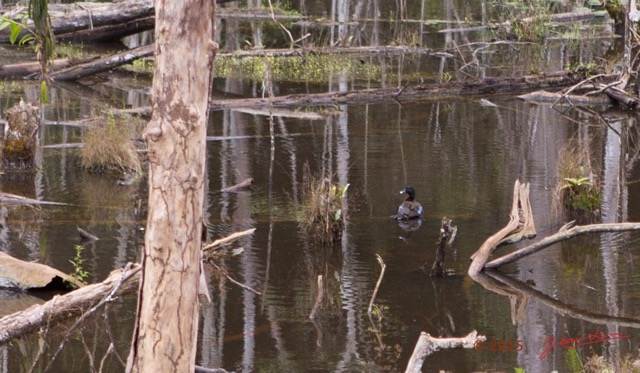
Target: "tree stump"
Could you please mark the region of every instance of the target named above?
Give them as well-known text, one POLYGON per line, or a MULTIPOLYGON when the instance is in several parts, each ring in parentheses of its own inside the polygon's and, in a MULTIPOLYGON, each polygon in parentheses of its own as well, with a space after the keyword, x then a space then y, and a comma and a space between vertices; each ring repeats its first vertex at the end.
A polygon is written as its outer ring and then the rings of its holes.
POLYGON ((2 160, 2 165, 3 169, 29 169, 33 167, 35 158, 37 136, 36 136, 39 124, 39 107, 30 103, 26 103, 21 99, 20 103, 6 110, 7 121, 2 142, 2 148, 0 156, 2 160))

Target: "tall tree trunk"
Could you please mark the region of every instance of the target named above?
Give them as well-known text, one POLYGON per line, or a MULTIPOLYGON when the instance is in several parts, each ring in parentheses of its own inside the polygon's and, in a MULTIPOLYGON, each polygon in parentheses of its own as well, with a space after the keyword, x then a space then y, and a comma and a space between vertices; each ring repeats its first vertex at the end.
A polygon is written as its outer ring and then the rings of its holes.
POLYGON ((211 69, 216 50, 212 40, 215 2, 210 0, 156 0, 155 67, 152 91, 153 97, 153 115, 145 133, 149 154, 149 207, 138 309, 138 316, 127 367, 127 372, 194 372, 199 313, 197 291, 201 265, 201 239, 205 160, 206 130, 211 69))

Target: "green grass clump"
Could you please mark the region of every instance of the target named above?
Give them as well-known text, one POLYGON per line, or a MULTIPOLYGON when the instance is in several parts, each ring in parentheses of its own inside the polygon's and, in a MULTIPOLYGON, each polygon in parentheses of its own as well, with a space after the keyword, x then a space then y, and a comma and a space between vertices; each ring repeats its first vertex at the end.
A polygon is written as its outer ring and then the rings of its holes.
POLYGON ((345 217, 342 210, 343 202, 346 196, 349 184, 342 187, 332 184, 331 180, 327 178, 312 178, 306 165, 303 187, 303 198, 301 226, 311 240, 322 243, 337 243, 341 241, 343 232, 345 227, 345 217))
POLYGON ((141 174, 141 163, 130 138, 132 131, 130 125, 136 120, 131 118, 126 121, 124 117, 117 117, 110 113, 104 118, 93 125, 86 131, 85 138, 85 145, 82 149, 82 167, 93 172, 107 172, 111 171, 141 174))

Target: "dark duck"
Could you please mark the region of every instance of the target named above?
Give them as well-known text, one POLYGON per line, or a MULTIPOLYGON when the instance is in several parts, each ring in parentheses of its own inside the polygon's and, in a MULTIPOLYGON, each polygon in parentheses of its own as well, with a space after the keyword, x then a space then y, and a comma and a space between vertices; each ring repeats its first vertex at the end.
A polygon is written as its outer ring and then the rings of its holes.
POLYGON ((415 190, 411 186, 407 186, 404 190, 400 191, 400 194, 406 193, 408 196, 398 208, 397 214, 395 218, 398 220, 406 220, 418 218, 423 215, 423 208, 419 202, 415 200, 415 190))

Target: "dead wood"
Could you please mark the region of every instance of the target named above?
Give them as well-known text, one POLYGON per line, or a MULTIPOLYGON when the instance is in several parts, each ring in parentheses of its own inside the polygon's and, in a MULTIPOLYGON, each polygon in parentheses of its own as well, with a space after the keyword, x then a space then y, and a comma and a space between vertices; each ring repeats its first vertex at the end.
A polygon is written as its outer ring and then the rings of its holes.
POLYGON ((620 103, 634 110, 638 109, 640 105, 640 101, 639 99, 628 94, 621 89, 611 86, 607 86, 602 88, 603 92, 612 100, 616 102, 620 103))
POLYGON ((592 96, 588 96, 573 94, 575 95, 550 92, 542 90, 531 92, 517 97, 523 100, 532 103, 557 103, 561 104, 565 102, 571 105, 609 105, 612 101, 604 95, 592 96))
POLYGON ((316 318, 316 314, 322 303, 323 295, 324 297, 323 277, 322 275, 318 275, 317 280, 318 291, 315 303, 310 313, 309 318, 310 319, 312 320, 316 318))
POLYGON ((10 204, 24 204, 47 205, 60 205, 58 206, 69 205, 65 203, 46 201, 33 199, 26 197, 4 192, 0 192, 0 202, 10 204))
POLYGON ((536 235, 529 199, 529 183, 521 184, 519 180, 515 181, 513 193, 513 200, 509 223, 502 229, 487 239, 483 244, 471 257, 472 262, 467 273, 473 277, 482 271, 490 256, 495 249, 500 245, 504 243, 514 243, 526 238, 530 238, 536 235))
POLYGON ((82 284, 72 277, 56 269, 43 264, 31 262, 26 262, 15 258, 7 254, 0 252, 0 288, 17 290, 42 289, 64 289, 69 290, 75 288, 82 287, 82 284))
POLYGON ((582 234, 610 232, 635 231, 640 230, 640 223, 626 222, 628 223, 618 223, 596 224, 582 226, 578 226, 565 230, 561 230, 555 234, 546 237, 542 240, 507 255, 501 257, 490 262, 485 265, 485 269, 493 269, 530 255, 561 241, 569 239, 582 234))
POLYGON ((256 228, 252 228, 244 231, 234 233, 224 238, 218 239, 211 243, 203 246, 204 251, 217 249, 229 244, 244 236, 252 234, 255 232, 256 228))
MULTIPOLYGON (((640 319, 634 318, 614 316, 595 313, 588 310, 582 310, 562 302, 535 289, 525 283, 496 271, 489 270, 482 273, 478 277, 485 277, 484 286, 489 280, 496 286, 508 289, 511 293, 518 294, 519 299, 525 300, 527 302, 532 299, 547 306, 559 314, 598 325, 615 324, 621 327, 625 327, 640 328, 640 319)), ((525 307, 523 302, 522 313, 524 315, 525 307)), ((493 291, 493 287, 488 289, 493 291)))
MULTIPOLYGON (((152 44, 125 51, 105 57, 94 56, 81 59, 63 59, 53 61, 50 70, 50 76, 57 82, 75 80, 97 73, 107 71, 119 66, 130 63, 137 59, 154 55, 154 45, 152 44)), ((0 65, 0 78, 18 78, 35 79, 39 78, 40 68, 38 63, 22 63, 7 65, 0 65)))
MULTIPOLYGON (((81 7, 74 5, 65 7, 66 11, 50 11, 52 30, 57 39, 64 38, 63 35, 80 31, 107 26, 124 24, 131 21, 151 16, 154 14, 154 8, 153 1, 149 0, 128 0, 130 1, 116 2, 105 6, 91 7, 81 7)), ((8 43, 10 34, 8 28, 0 31, 0 43, 8 43)), ((33 22, 29 22, 28 28, 34 30, 33 22)), ((115 39, 128 35, 123 33, 115 39)), ((20 37, 26 34, 27 31, 22 31, 20 37)), ((150 28, 154 28, 152 24, 150 28)))
MULTIPOLYGON (((141 267, 137 264, 128 264, 124 270, 114 270, 109 277, 102 282, 97 284, 88 285, 64 295, 55 297, 51 300, 41 305, 36 305, 18 312, 0 318, 0 344, 32 331, 42 326, 46 323, 53 323, 82 314, 87 310, 99 304, 104 304, 115 297, 128 293, 138 288, 141 267)), ((235 233, 218 240, 209 245, 208 249, 217 248, 255 231, 254 228, 244 231, 235 233)), ((70 281, 76 281, 64 274, 60 274, 70 281)), ((237 284, 255 292, 255 290, 247 287, 236 281, 237 284)), ((5 265, 0 265, 0 271, 8 267, 5 265)), ((30 269, 37 272, 42 270, 38 269, 30 269)), ((0 258, 4 255, 0 252, 0 258)))
POLYGON ((371 319, 373 306, 378 291, 384 276, 386 265, 380 255, 376 254, 376 257, 378 261, 381 268, 381 271, 369 304, 368 309, 368 314, 371 319))
MULTIPOLYGON (((542 21, 560 23, 567 22, 586 21, 594 18, 597 16, 592 12, 569 12, 564 13, 545 15, 539 15, 520 19, 518 22, 522 24, 529 24, 542 21)), ((484 30, 506 29, 511 28, 513 22, 507 21, 505 22, 493 24, 469 27, 444 29, 437 32, 441 33, 464 32, 472 32, 484 30)))
POLYGON ((438 276, 442 277, 445 273, 444 266, 446 248, 451 246, 456 235, 457 231, 457 227, 452 225, 452 220, 445 217, 442 220, 440 230, 440 239, 438 243, 436 254, 436 258, 432 267, 430 274, 432 276, 438 276))
POLYGON ((575 84, 581 80, 580 76, 571 72, 560 71, 555 73, 532 75, 522 77, 488 78, 477 81, 409 85, 399 88, 378 88, 355 90, 344 92, 334 92, 314 94, 297 94, 267 98, 227 99, 214 100, 211 105, 211 109, 216 110, 244 107, 282 107, 306 105, 333 105, 390 102, 432 101, 445 99, 454 100, 459 100, 474 96, 482 96, 504 94, 517 94, 542 89, 557 89, 575 84))
MULTIPOLYGON (((81 42, 95 42, 116 41, 126 36, 153 29, 155 25, 154 6, 152 0, 127 0, 129 1, 114 2, 108 5, 87 3, 66 5, 62 4, 51 4, 50 11, 52 22, 52 30, 57 40, 81 42)), ((237 10, 220 8, 215 11, 218 18, 252 19, 280 19, 285 20, 306 18, 302 16, 280 13, 272 16, 268 10, 262 9, 247 9, 237 10)), ((26 12, 26 7, 19 6, 3 8, 1 13, 11 17, 26 12)), ((8 43, 10 34, 8 29, 0 30, 0 43, 8 43)), ((34 25, 30 22, 26 25, 29 29, 34 30, 34 25)), ((231 0, 218 0, 217 3, 228 2, 231 0)), ((27 31, 23 31, 20 36, 25 35, 27 31)))
POLYGON ((115 24, 106 25, 92 28, 84 29, 62 34, 56 37, 57 41, 86 43, 105 42, 118 40, 126 36, 132 35, 149 30, 153 30, 155 23, 155 16, 149 16, 147 17, 139 18, 115 24))
POLYGON ((154 45, 151 44, 102 58, 86 63, 77 65, 51 73, 50 75, 53 80, 58 81, 76 80, 93 74, 110 70, 114 68, 131 62, 137 59, 150 56, 154 54, 154 45))
POLYGON ((221 189, 220 192, 226 193, 229 192, 235 192, 244 191, 250 189, 253 183, 253 179, 252 178, 248 178, 235 185, 231 186, 230 187, 221 189))
POLYGON ((25 310, 0 318, 0 343, 6 342, 18 336, 32 331, 47 323, 52 323, 73 316, 78 315, 98 303, 102 299, 109 295, 112 297, 124 294, 136 289, 140 275, 140 265, 132 265, 132 269, 123 271, 119 270, 115 271, 104 281, 100 283, 83 287, 77 290, 61 296, 56 296, 51 300, 41 305, 35 305, 25 310), (114 294, 111 294, 116 286, 119 286, 114 294))
POLYGON ((422 332, 412 354, 405 372, 417 373, 421 372, 423 363, 426 357, 435 352, 442 349, 461 348, 474 348, 479 341, 486 342, 486 337, 477 334, 475 330, 464 337, 458 338, 437 338, 431 337, 427 332, 422 332))
MULTIPOLYGON (((6 65, 0 65, 0 78, 21 78, 30 76, 40 74, 41 68, 39 62, 24 62, 26 63, 21 63, 6 65)), ((60 59, 54 60, 49 68, 50 73, 79 64, 88 62, 99 57, 88 57, 90 58, 76 59, 60 59)))

